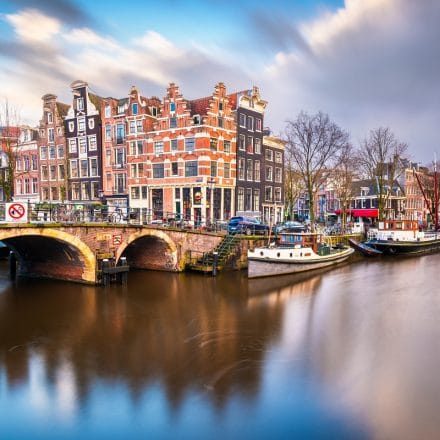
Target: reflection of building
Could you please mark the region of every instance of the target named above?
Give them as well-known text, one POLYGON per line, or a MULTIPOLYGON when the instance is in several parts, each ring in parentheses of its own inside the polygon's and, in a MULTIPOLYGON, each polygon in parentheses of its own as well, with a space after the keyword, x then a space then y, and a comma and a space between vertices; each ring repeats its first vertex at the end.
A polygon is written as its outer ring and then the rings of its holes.
POLYGON ((85 202, 98 201, 100 192, 102 188, 102 165, 101 120, 100 114, 102 98, 90 93, 88 83, 81 81, 76 81, 71 84, 73 96, 73 104, 70 108, 65 119, 65 133, 68 151, 69 167, 69 200, 85 202))
POLYGON ((263 139, 263 161, 264 177, 262 183, 264 197, 262 202, 263 220, 268 223, 274 223, 282 221, 284 217, 284 180, 285 176, 284 169, 284 153, 285 143, 274 136, 270 136, 267 132, 263 139))
POLYGON ((38 148, 37 140, 38 134, 38 130, 30 127, 21 127, 20 137, 17 146, 14 148, 15 152, 15 164, 14 201, 23 202, 38 202, 40 198, 39 195, 39 171, 38 148))
POLYGON ((52 94, 47 94, 42 97, 43 103, 43 113, 38 128, 39 134, 38 138, 39 160, 39 174, 40 196, 42 201, 60 202, 66 200, 68 190, 66 144, 64 133, 64 117, 67 113, 69 106, 65 104, 58 102, 56 96, 52 94))

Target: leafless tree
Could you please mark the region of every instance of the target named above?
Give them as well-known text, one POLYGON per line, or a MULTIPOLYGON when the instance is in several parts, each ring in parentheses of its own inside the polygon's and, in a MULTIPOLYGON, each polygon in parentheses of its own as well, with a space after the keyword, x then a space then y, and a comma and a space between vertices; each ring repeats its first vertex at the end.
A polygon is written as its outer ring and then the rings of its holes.
POLYGON ((352 144, 348 143, 340 151, 338 160, 336 165, 332 171, 331 176, 332 186, 335 192, 335 196, 339 200, 341 213, 341 227, 343 231, 346 231, 347 217, 347 212, 350 207, 350 202, 353 197, 353 182, 358 175, 358 168, 359 164, 358 153, 354 148, 352 144))
POLYGON ((393 187, 403 168, 401 164, 407 150, 407 144, 399 141, 388 127, 380 127, 370 131, 369 137, 362 141, 359 151, 359 162, 360 166, 369 179, 373 180, 376 184, 378 201, 379 219, 384 219, 386 215, 386 209, 387 203, 393 191, 393 187))
POLYGON ((1 145, 0 170, 0 187, 3 192, 4 201, 12 201, 14 186, 15 169, 16 165, 17 149, 18 139, 20 135, 19 120, 20 120, 18 112, 16 109, 10 106, 8 101, 4 100, 0 105, 0 141, 1 145))
POLYGON ((290 162, 285 163, 285 179, 284 183, 285 195, 286 212, 288 213, 289 219, 293 220, 294 216, 294 208, 298 200, 302 194, 304 190, 304 186, 302 178, 300 173, 294 168, 290 162))
POLYGON ((326 173, 328 168, 330 168, 336 163, 340 152, 348 143, 349 135, 337 125, 331 121, 328 115, 321 112, 314 115, 310 115, 302 111, 294 121, 287 121, 286 134, 286 149, 288 160, 292 163, 299 173, 302 179, 304 186, 309 198, 310 214, 310 219, 313 231, 314 229, 315 213, 315 198, 322 179, 326 173))

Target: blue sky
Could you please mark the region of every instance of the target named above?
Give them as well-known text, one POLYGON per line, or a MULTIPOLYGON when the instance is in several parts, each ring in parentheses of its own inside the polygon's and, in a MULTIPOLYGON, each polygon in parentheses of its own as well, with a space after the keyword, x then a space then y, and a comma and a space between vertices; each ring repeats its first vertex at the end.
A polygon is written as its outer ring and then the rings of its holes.
POLYGON ((192 99, 210 94, 216 82, 223 81, 231 91, 258 85, 264 98, 269 101, 266 122, 277 133, 282 133, 286 119, 293 119, 300 110, 326 112, 340 125, 351 133, 353 143, 358 143, 372 129, 382 125, 389 126, 400 140, 408 142, 413 160, 430 161, 439 143, 437 132, 440 96, 440 3, 436 0, 364 0, 198 1, 161 0, 153 1, 17 0, 0 2, 0 98, 6 98, 20 110, 24 123, 36 124, 41 114, 41 96, 49 92, 57 94, 62 101, 70 102, 69 84, 76 79, 87 80, 94 91, 104 96, 125 96, 132 85, 137 85, 143 94, 162 97, 169 82, 178 82, 185 97, 192 99))

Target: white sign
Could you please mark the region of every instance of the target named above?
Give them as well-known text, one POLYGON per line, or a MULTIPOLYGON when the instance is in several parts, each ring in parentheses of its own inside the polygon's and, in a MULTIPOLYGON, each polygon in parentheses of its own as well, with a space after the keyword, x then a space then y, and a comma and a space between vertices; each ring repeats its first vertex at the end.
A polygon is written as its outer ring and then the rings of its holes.
POLYGON ((5 221, 13 223, 28 223, 28 208, 26 203, 21 203, 16 202, 12 203, 5 203, 5 221))

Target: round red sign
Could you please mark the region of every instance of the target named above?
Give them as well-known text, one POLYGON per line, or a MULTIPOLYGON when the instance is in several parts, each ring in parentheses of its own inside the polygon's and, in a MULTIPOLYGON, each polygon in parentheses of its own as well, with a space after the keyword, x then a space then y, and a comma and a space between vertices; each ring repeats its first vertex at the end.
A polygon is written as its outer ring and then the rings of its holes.
POLYGON ((17 220, 21 219, 25 214, 25 209, 23 205, 18 203, 16 203, 11 205, 10 205, 8 209, 8 213, 11 218, 17 220))

